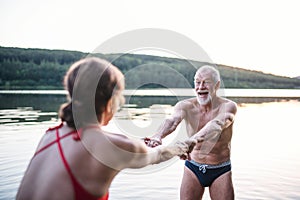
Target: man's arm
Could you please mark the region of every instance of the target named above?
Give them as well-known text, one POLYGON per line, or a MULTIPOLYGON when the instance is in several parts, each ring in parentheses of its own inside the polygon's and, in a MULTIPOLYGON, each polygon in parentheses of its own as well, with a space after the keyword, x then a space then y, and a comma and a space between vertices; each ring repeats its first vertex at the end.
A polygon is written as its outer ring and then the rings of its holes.
POLYGON ((174 108, 174 111, 171 117, 164 120, 164 121, 159 128, 155 134, 150 138, 145 138, 145 142, 148 146, 153 147, 157 146, 162 144, 162 139, 166 137, 168 135, 175 131, 177 127, 180 123, 185 117, 186 114, 185 109, 187 105, 186 106, 186 102, 182 101, 176 104, 174 108))
POLYGON ((197 141, 201 141, 201 139, 211 139, 218 138, 222 132, 222 131, 228 127, 233 123, 235 115, 237 111, 237 106, 235 102, 229 101, 222 106, 219 113, 215 118, 210 121, 199 131, 194 135, 190 138, 197 139, 197 141))
MULTIPOLYGON (((157 164, 161 162, 167 161, 175 156, 179 156, 182 159, 186 159, 189 157, 188 152, 190 148, 193 148, 197 141, 193 139, 188 139, 183 142, 178 141, 174 144, 171 144, 166 146, 162 145, 154 148, 147 147, 144 143, 139 140, 137 140, 126 138, 128 139, 122 139, 122 141, 119 141, 117 145, 120 147, 119 151, 113 151, 114 156, 116 157, 119 164, 116 169, 120 170, 126 168, 139 168, 144 167, 151 164, 157 164)), ((113 156, 108 157, 113 159, 113 156)))

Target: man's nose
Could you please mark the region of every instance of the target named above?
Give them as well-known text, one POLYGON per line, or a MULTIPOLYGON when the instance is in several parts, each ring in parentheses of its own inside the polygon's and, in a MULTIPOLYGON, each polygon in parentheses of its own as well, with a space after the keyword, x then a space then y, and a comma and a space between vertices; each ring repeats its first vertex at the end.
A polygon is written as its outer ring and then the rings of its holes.
POLYGON ((196 90, 200 90, 204 88, 204 83, 202 82, 197 84, 196 83, 195 88, 196 90))
POLYGON ((199 86, 200 90, 201 88, 205 88, 205 82, 200 82, 199 86))

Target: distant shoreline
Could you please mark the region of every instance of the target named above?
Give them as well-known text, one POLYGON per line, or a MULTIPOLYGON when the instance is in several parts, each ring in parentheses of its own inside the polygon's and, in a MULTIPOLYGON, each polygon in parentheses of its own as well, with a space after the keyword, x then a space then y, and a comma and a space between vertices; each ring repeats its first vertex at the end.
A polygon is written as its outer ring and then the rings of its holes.
MULTIPOLYGON (((193 87, 194 75, 197 69, 204 65, 213 65, 219 70, 222 79, 221 82, 222 87, 231 88, 243 88, 294 89, 300 89, 300 79, 292 78, 264 73, 259 71, 248 70, 241 68, 220 64, 176 58, 172 58, 138 54, 123 54, 119 53, 103 54, 89 54, 81 52, 61 50, 37 49, 31 49, 4 47, 0 47, 0 72, 1 76, 0 83, 0 90, 21 90, 25 89, 46 90, 63 90, 62 82, 66 72, 73 63, 88 56, 95 56, 107 60, 119 68, 121 72, 125 75, 126 88, 130 89, 141 88, 145 89, 165 87, 166 88, 184 88, 189 89, 193 87)), ((296 73, 295 76, 300 76, 296 73)))
MULTIPOLYGON (((218 94, 221 96, 228 97, 257 98, 255 97, 269 98, 267 97, 274 98, 300 98, 300 89, 244 89, 226 88, 224 89, 220 89, 218 94)), ((142 97, 144 96, 149 97, 153 96, 154 97, 172 97, 176 96, 181 97, 191 97, 195 96, 193 89, 170 88, 168 89, 162 88, 164 89, 140 89, 136 90, 128 89, 123 92, 124 96, 137 96, 142 97)), ((18 94, 51 95, 65 95, 68 93, 64 90, 0 90, 0 94, 18 94)))

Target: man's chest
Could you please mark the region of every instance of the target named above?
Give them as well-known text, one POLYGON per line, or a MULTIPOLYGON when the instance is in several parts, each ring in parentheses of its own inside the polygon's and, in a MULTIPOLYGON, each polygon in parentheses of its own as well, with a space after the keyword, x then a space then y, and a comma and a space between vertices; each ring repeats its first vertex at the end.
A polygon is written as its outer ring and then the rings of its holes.
POLYGON ((206 124, 217 116, 217 112, 216 111, 213 111, 209 112, 190 112, 186 120, 187 123, 192 132, 197 132, 203 128, 206 124))

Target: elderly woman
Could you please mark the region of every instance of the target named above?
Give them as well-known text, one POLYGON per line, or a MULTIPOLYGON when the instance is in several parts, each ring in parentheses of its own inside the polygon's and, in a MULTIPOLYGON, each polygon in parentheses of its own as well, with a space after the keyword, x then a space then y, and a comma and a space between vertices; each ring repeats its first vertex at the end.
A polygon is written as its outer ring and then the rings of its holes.
POLYGON ((97 58, 85 58, 73 64, 68 71, 64 79, 65 86, 68 91, 68 103, 61 106, 60 112, 61 124, 55 127, 48 129, 42 138, 24 176, 18 191, 17 199, 86 199, 108 199, 108 193, 110 185, 114 178, 122 169, 129 168, 140 168, 147 165, 165 161, 175 156, 187 156, 188 151, 195 144, 195 140, 188 140, 184 142, 179 142, 174 145, 157 147, 152 149, 147 147, 143 141, 130 139, 121 134, 111 133, 103 130, 101 127, 107 125, 124 101, 122 94, 124 87, 124 79, 123 75, 117 68, 107 61, 97 58))

